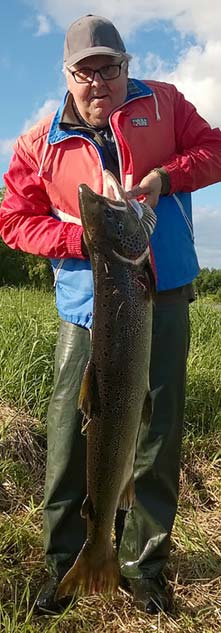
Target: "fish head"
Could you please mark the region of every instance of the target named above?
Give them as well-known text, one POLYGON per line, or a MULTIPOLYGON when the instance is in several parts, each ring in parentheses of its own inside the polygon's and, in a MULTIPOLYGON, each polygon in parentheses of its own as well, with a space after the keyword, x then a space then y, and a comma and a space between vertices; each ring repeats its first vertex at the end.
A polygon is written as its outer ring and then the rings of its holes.
MULTIPOLYGON (((119 257, 134 261, 147 251, 148 247, 150 234, 147 211, 143 214, 139 215, 136 204, 131 201, 126 200, 126 198, 115 200, 97 194, 90 189, 86 184, 79 185, 79 198, 81 218, 87 245, 90 254, 96 250, 101 251, 108 255, 111 250, 113 254, 119 257)), ((151 222, 153 222, 152 216, 153 212, 151 211, 151 222)))

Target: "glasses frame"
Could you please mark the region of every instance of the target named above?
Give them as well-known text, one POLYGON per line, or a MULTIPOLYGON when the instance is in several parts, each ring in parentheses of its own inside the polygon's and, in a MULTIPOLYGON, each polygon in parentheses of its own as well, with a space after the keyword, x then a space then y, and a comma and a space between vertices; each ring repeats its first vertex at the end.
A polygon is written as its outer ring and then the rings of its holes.
POLYGON ((112 81, 116 79, 120 76, 121 72, 122 66, 124 63, 124 61, 122 61, 118 64, 107 64, 99 69, 94 70, 87 67, 86 66, 73 71, 67 66, 66 67, 67 69, 74 79, 76 83, 81 84, 92 84, 94 80, 95 74, 98 73, 103 80, 106 81, 112 81), (79 81, 75 76, 79 71, 83 70, 86 69, 90 70, 93 74, 92 78, 88 81, 79 81), (115 77, 109 78, 104 78, 102 74, 102 70, 108 66, 109 67, 114 67, 118 68, 118 73, 115 77))

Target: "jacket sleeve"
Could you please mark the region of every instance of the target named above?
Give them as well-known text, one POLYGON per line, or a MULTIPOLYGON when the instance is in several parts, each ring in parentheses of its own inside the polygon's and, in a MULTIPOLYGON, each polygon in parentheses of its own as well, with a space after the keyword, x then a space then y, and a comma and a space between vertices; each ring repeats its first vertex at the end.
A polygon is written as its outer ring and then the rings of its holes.
POLYGON ((177 153, 162 165, 169 175, 171 185, 170 194, 179 191, 190 192, 215 183, 221 180, 221 132, 219 128, 211 128, 209 124, 199 115, 195 107, 182 96, 173 85, 174 95, 174 121, 176 140, 177 153))
POLYGON ((42 181, 30 164, 27 162, 15 151, 9 166, 9 170, 5 177, 6 193, 0 209, 0 234, 7 245, 13 249, 17 249, 40 256, 52 258, 69 258, 67 257, 85 258, 82 252, 81 244, 83 231, 82 227, 71 223, 58 221, 50 215, 50 201, 48 197, 42 181))

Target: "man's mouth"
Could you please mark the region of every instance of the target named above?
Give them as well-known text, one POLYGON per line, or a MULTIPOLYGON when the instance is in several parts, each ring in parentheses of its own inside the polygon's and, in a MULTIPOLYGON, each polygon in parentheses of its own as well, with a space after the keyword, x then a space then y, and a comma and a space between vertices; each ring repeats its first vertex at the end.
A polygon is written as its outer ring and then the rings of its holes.
POLYGON ((90 99, 95 100, 102 100, 108 97, 108 95, 106 94, 102 95, 95 95, 90 99))

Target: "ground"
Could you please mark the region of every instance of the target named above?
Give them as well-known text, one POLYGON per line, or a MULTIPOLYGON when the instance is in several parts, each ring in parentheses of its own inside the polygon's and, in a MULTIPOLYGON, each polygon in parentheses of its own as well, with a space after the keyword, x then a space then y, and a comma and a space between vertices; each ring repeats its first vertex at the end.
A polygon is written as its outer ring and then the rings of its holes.
POLYGON ((1 538, 0 567, 0 629, 6 633, 33 633, 38 632, 51 633, 55 631, 62 633, 143 633, 154 631, 162 633, 212 633, 221 631, 221 541, 220 518, 221 463, 220 434, 214 433, 203 438, 192 438, 185 436, 183 449, 179 509, 173 533, 171 558, 168 575, 175 594, 174 610, 172 614, 149 617, 139 612, 133 605, 131 598, 121 590, 113 599, 96 596, 80 600, 76 609, 60 617, 35 616, 32 611, 32 605, 42 581, 46 575, 42 545, 42 503, 46 449, 45 426, 26 414, 0 403, 0 433, 1 445, 0 480, 1 538))

